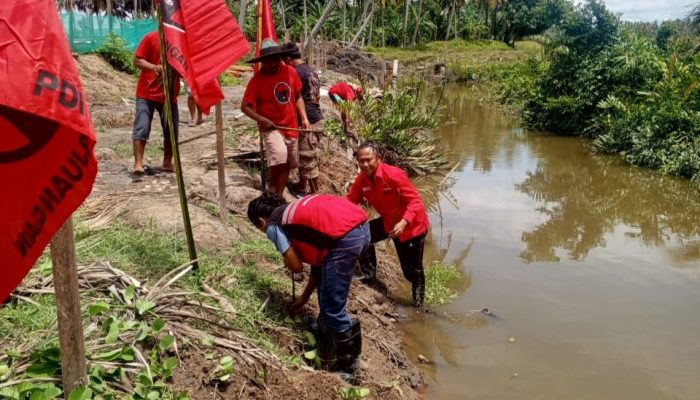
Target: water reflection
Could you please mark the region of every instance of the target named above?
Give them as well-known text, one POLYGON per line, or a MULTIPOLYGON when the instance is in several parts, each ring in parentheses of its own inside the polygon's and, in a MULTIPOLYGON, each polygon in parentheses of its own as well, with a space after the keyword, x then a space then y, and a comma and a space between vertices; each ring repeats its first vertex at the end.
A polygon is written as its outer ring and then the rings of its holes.
MULTIPOLYGON (((561 261, 556 250, 563 249, 571 260, 583 260, 594 248, 606 245, 605 236, 614 231, 619 224, 625 224, 625 237, 638 238, 645 246, 655 246, 679 244, 698 237, 700 229, 697 219, 700 209, 697 192, 689 190, 688 182, 668 177, 639 168, 633 168, 614 158, 590 154, 581 148, 585 145, 576 139, 564 138, 540 137, 528 140, 529 147, 539 160, 535 169, 527 172, 527 178, 515 186, 517 190, 528 195, 539 203, 538 211, 547 220, 521 235, 526 247, 520 255, 525 262, 543 261, 554 262, 561 261), (556 151, 552 151, 552 139, 557 141, 556 151)), ((691 251, 684 245, 682 252, 684 261, 700 260, 700 251, 691 251)))

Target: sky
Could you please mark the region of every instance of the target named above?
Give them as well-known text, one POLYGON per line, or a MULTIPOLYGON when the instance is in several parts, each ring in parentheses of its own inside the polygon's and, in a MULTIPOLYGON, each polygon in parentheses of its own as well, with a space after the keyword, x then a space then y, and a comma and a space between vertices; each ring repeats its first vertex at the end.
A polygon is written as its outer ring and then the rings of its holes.
POLYGON ((622 20, 639 21, 648 21, 684 18, 693 6, 700 3, 700 0, 605 0, 607 7, 615 13, 622 13, 622 20))

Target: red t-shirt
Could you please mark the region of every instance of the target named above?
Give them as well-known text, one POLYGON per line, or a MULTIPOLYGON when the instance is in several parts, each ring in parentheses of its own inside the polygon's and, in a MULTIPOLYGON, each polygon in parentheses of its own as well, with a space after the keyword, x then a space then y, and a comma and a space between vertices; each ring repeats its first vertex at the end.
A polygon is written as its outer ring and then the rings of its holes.
MULTIPOLYGON (((301 96, 302 83, 295 68, 282 63, 276 75, 269 75, 259 72, 255 74, 248 84, 243 99, 247 103, 259 114, 269 119, 277 126, 284 127, 299 128, 297 115, 296 102, 301 96)), ((298 137, 299 132, 281 130, 284 135, 291 138, 298 137)))
MULTIPOLYGON (((165 96, 162 84, 151 84, 156 80, 157 76, 154 72, 141 70, 137 86, 137 97, 161 103, 165 103, 165 96)), ((149 33, 143 38, 135 52, 135 57, 146 60, 150 63, 157 65, 161 64, 160 46, 158 32, 153 31, 149 33)), ((180 90, 180 80, 178 74, 171 74, 170 78, 174 86, 174 90, 171 94, 171 99, 173 103, 177 103, 177 97, 180 90)))
POLYGON ((356 95, 354 89, 351 85, 345 82, 338 82, 332 86, 329 90, 329 95, 333 94, 337 95, 342 99, 346 101, 355 101, 356 95))

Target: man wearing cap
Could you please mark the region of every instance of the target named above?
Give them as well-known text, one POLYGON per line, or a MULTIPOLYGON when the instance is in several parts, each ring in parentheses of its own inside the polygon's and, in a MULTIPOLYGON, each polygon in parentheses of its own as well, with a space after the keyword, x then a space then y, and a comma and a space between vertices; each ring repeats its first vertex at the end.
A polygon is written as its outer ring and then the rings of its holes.
POLYGON ((283 63, 282 58, 290 54, 270 39, 265 39, 262 44, 259 56, 251 60, 250 63, 260 63, 260 67, 248 84, 242 102, 241 111, 257 122, 264 141, 269 174, 268 190, 281 194, 286 187, 290 170, 298 167, 298 150, 299 120, 303 129, 310 131, 311 127, 306 114, 304 102, 301 96, 302 83, 295 69, 283 63))
MULTIPOLYGON (((333 85, 329 90, 329 97, 338 108, 342 103, 355 101, 357 99, 362 100, 363 96, 363 88, 360 86, 355 86, 347 82, 340 81, 333 85)), ((343 132, 348 136, 348 127, 347 112, 341 108, 341 117, 343 132)))
POLYGON ((319 141, 324 129, 323 115, 320 106, 320 79, 314 70, 302 60, 301 54, 295 43, 288 43, 283 46, 291 52, 284 61, 295 68, 302 83, 301 95, 304 101, 307 116, 313 132, 301 132, 299 138, 299 170, 300 180, 296 191, 299 196, 318 192, 319 160, 317 149, 319 141))

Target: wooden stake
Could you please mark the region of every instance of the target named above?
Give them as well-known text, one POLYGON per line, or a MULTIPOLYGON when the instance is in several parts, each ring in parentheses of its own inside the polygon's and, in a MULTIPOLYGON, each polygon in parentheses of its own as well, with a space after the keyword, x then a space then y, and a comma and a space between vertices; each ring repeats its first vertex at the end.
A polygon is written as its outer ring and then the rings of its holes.
POLYGON ((215 107, 216 129, 217 158, 218 162, 218 178, 219 200, 219 213, 221 221, 225 223, 228 212, 226 202, 225 171, 224 146, 223 121, 222 110, 222 104, 218 103, 215 107))
POLYGON ((77 269, 75 247, 72 218, 69 218, 54 236, 50 246, 55 290, 61 359, 62 380, 66 397, 75 387, 87 384, 85 351, 77 269))

